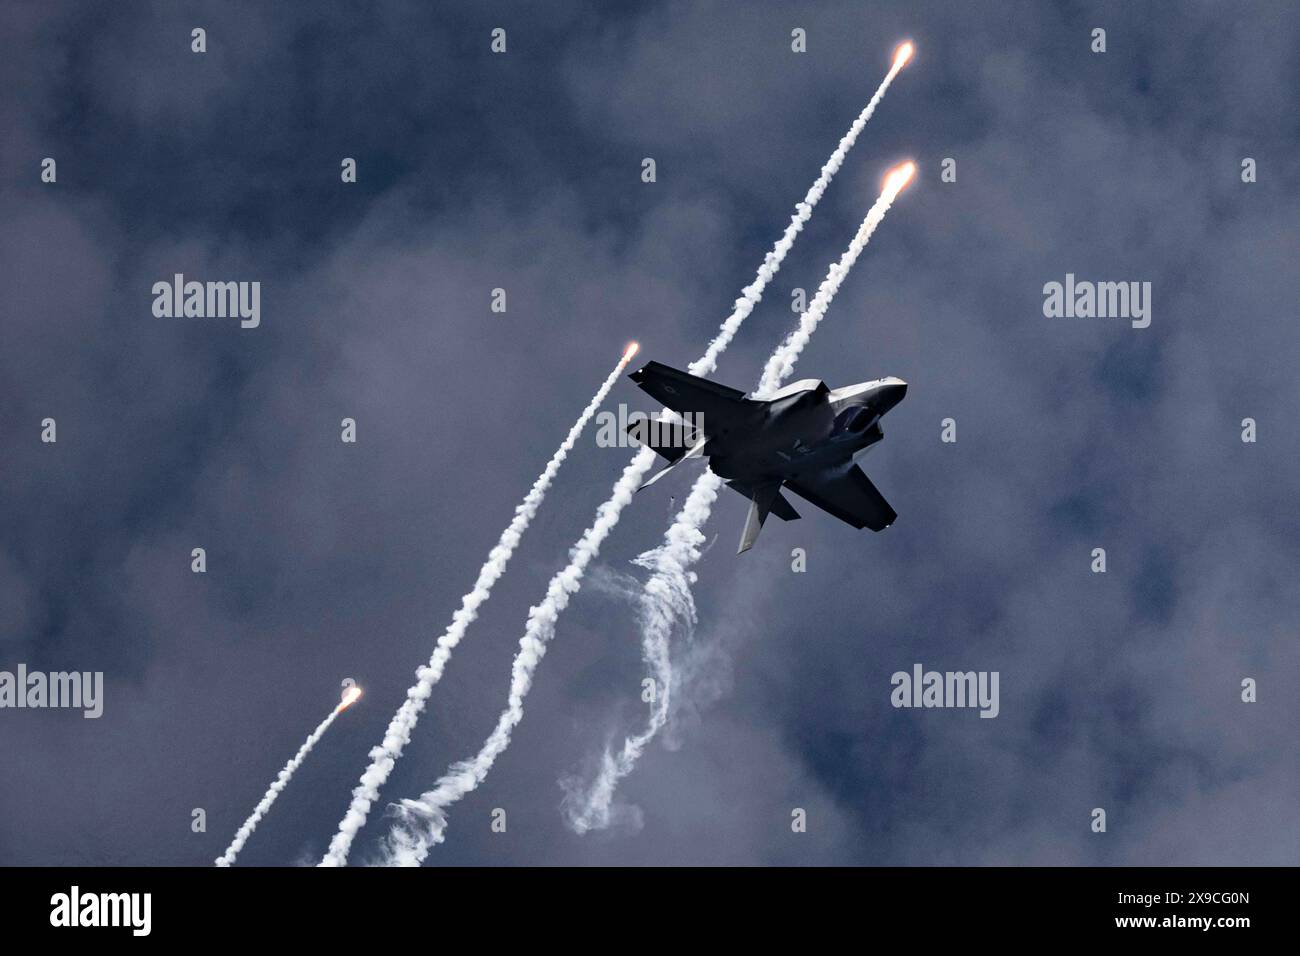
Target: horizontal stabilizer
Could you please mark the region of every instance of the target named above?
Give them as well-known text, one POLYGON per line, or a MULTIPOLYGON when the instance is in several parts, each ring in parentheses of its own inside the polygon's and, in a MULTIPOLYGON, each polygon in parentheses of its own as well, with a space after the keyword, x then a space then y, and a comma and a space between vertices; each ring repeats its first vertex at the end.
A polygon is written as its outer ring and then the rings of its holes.
POLYGON ((773 509, 773 504, 780 495, 780 482, 772 482, 755 487, 737 553, 742 553, 750 549, 756 541, 767 516, 773 509))
POLYGON ((638 487, 638 491, 642 490, 656 482, 684 462, 690 460, 703 460, 702 452, 707 440, 701 437, 699 441, 686 452, 678 456, 668 465, 638 487))
POLYGON ((702 436, 686 422, 678 420, 642 418, 628 424, 625 429, 626 434, 639 444, 649 447, 671 463, 675 462, 697 443, 702 436))

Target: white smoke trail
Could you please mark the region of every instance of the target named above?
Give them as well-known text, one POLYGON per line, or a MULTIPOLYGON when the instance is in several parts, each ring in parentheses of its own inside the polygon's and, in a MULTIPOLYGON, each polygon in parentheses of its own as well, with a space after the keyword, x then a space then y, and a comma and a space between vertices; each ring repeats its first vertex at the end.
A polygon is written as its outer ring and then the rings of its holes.
POLYGON ((621 511, 631 500, 656 454, 643 446, 624 469, 607 500, 598 509, 595 520, 572 548, 570 562, 550 580, 544 600, 530 609, 525 631, 513 663, 508 702, 491 734, 474 757, 454 764, 419 800, 404 799, 398 808, 399 817, 383 846, 384 865, 419 866, 432 845, 442 842, 446 821, 445 809, 478 786, 509 743, 512 731, 523 717, 523 700, 531 686, 533 673, 544 655, 560 614, 580 587, 585 568, 598 553, 604 540, 617 524, 621 511))
MULTIPOLYGON (((570 827, 579 834, 608 827, 615 818, 614 796, 618 783, 631 772, 647 745, 664 726, 670 712, 673 676, 670 658, 670 638, 678 621, 693 626, 696 612, 690 585, 696 580, 692 570, 706 536, 700 530, 707 521, 723 480, 711 472, 705 472, 696 482, 681 511, 670 526, 661 546, 640 556, 637 562, 652 570, 641 596, 638 618, 642 633, 642 657, 655 673, 656 701, 645 730, 626 738, 618 753, 604 752, 595 780, 585 790, 574 777, 561 780, 566 795, 561 808, 570 827)), ((772 352, 753 397, 770 397, 790 373, 846 277, 897 196, 910 179, 914 167, 909 164, 888 175, 884 189, 867 214, 850 245, 838 262, 831 265, 808 310, 801 315, 797 328, 772 352)))
MULTIPOLYGON (((512 669, 512 679, 509 702, 496 727, 476 757, 453 765, 419 800, 404 800, 398 809, 399 817, 385 844, 384 863, 418 866, 432 845, 441 842, 446 823, 445 808, 473 790, 486 775, 498 755, 508 745, 511 731, 522 717, 522 699, 531 684, 532 673, 545 652, 545 643, 554 634, 555 622, 571 596, 580 588, 584 570, 618 520, 623 509, 655 460, 654 452, 643 447, 626 467, 610 498, 599 507, 595 522, 573 548, 570 563, 553 577, 543 603, 531 609, 528 624, 512 669)), ((897 60, 870 101, 840 141, 772 250, 767 254, 752 283, 745 288, 702 357, 687 367, 693 374, 706 375, 715 370, 717 361, 764 293, 856 139, 905 61, 897 60)), ((338 864, 346 859, 347 845, 343 845, 341 854, 331 852, 338 864)))
POLYGON ((761 399, 770 397, 793 371, 795 363, 825 314, 844 279, 848 274, 901 191, 910 181, 915 172, 915 165, 909 162, 891 171, 887 176, 881 194, 868 212, 849 246, 838 262, 831 265, 809 308, 800 316, 799 325, 772 354, 766 364, 754 397, 761 399))
POLYGON ((341 712, 357 699, 358 695, 345 697, 315 729, 292 758, 280 772, 251 814, 239 829, 222 856, 216 859, 215 864, 219 867, 230 867, 260 822, 306 757, 341 712))
POLYGON ((417 681, 407 692, 407 697, 390 722, 382 742, 370 752, 371 761, 353 792, 352 799, 320 866, 341 866, 345 864, 353 840, 365 823, 370 809, 411 737, 434 686, 438 682, 453 651, 477 616, 479 608, 489 598, 493 586, 504 572, 523 534, 535 516, 551 484, 584 428, 599 408, 635 354, 636 346, 629 346, 618 363, 597 391, 516 510, 514 516, 481 568, 472 590, 463 596, 461 605, 448 628, 439 638, 428 664, 417 670, 417 681))
POLYGON ((854 144, 893 81, 907 61, 906 57, 896 56, 892 66, 872 97, 841 139, 802 201, 796 205, 796 211, 781 237, 767 255, 754 280, 734 303, 732 312, 700 359, 687 367, 692 374, 705 376, 715 371, 718 358, 728 346, 744 321, 758 303, 766 286, 776 274, 789 251, 854 144))
POLYGON ((694 484, 684 504, 665 535, 664 544, 637 557, 637 563, 651 571, 639 599, 638 620, 642 636, 642 656, 654 675, 655 696, 649 721, 643 732, 626 738, 618 754, 605 751, 595 780, 586 789, 575 776, 560 780, 565 793, 561 809, 572 829, 580 834, 610 826, 615 820, 614 796, 617 785, 632 769, 647 745, 663 727, 670 712, 674 681, 670 653, 670 637, 679 623, 691 628, 696 622, 695 606, 690 586, 696 578, 691 569, 700 556, 705 537, 702 531, 723 481, 708 470, 694 484))

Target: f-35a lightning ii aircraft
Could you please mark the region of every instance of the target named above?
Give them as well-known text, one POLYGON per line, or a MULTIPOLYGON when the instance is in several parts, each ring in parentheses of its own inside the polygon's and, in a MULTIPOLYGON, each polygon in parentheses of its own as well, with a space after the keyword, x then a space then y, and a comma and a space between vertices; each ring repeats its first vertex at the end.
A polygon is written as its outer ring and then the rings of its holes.
POLYGON ((642 485, 643 489, 686 460, 707 457, 710 469, 751 502, 737 554, 752 547, 769 512, 786 521, 800 517, 782 493, 783 487, 854 527, 882 531, 898 516, 856 462, 883 434, 879 419, 903 399, 908 385, 894 376, 832 390, 819 380, 805 379, 784 387, 767 400, 748 398, 745 393, 652 361, 629 377, 668 409, 684 414, 685 424, 652 429, 645 420, 628 425, 628 434, 669 461, 669 465, 642 485))

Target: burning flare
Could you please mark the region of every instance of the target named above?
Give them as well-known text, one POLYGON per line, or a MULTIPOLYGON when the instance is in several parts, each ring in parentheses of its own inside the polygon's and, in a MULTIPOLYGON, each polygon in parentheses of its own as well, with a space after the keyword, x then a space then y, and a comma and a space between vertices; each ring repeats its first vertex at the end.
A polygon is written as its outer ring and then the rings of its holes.
POLYGON ((627 346, 623 355, 623 361, 626 362, 635 356, 639 350, 639 343, 632 341, 627 346))
POLYGON ((913 55, 914 51, 914 44, 910 41, 905 41, 896 48, 893 66, 895 70, 900 69, 907 64, 913 55))
MULTIPOLYGON (((523 718, 523 702, 548 644, 555 633, 558 618, 581 587, 587 566, 594 560, 656 458, 655 451, 643 446, 633 457, 579 541, 570 550, 570 563, 551 578, 544 600, 530 609, 525 631, 512 666, 511 686, 506 706, 495 728, 476 756, 453 764, 419 799, 405 799, 396 807, 398 820, 385 841, 382 862, 389 865, 420 865, 434 845, 443 842, 448 808, 480 785, 501 753, 509 746, 513 730, 523 718)), ((903 65, 897 59, 872 97, 831 154, 778 241, 763 260, 752 283, 745 288, 703 355, 687 367, 693 375, 708 375, 761 298, 858 137, 903 65)), ((368 774, 357 794, 358 812, 343 821, 322 866, 344 865, 352 839, 364 819, 376 788, 370 782, 384 783, 393 758, 388 761, 381 776, 368 774)), ((870 215, 878 220, 895 197, 892 193, 880 199, 870 215)), ((716 496, 718 485, 707 472, 700 497, 716 496)), ((662 675, 667 658, 654 656, 656 672, 662 675)))
MULTIPOLYGON (((638 616, 642 639, 642 657, 655 672, 658 694, 646 728, 638 734, 626 737, 621 750, 604 752, 596 779, 588 785, 572 777, 560 779, 566 794, 561 806, 570 827, 578 834, 608 827, 618 818, 631 819, 632 809, 615 805, 617 785, 631 772, 650 742, 668 721, 675 686, 669 645, 675 628, 684 627, 689 632, 697 620, 691 586, 697 577, 693 568, 703 554, 706 537, 703 530, 724 479, 707 469, 698 479, 659 547, 639 556, 635 563, 652 571, 641 592, 638 616)), ((846 252, 830 269, 795 330, 774 350, 765 366, 753 398, 770 398, 793 372, 796 361, 824 317, 838 291, 898 195, 916 171, 910 161, 889 172, 882 192, 867 214, 846 252)), ((440 842, 444 820, 435 814, 431 842, 440 842)))
POLYGON ((915 175, 916 167, 915 162, 909 161, 890 170, 884 179, 882 192, 891 195, 891 200, 899 194, 910 182, 915 175))
POLYGON ((250 815, 241 826, 225 852, 215 862, 218 867, 230 867, 263 818, 311 751, 339 715, 362 695, 361 688, 351 685, 344 690, 340 701, 329 714, 316 728, 280 772, 250 815))

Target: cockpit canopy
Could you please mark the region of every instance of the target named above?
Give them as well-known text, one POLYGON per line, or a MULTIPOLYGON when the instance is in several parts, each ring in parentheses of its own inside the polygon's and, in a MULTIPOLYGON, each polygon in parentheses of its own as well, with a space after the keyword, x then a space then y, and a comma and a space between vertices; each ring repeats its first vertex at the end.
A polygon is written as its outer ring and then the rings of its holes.
POLYGON ((849 432, 855 434, 860 434, 866 431, 877 417, 874 411, 864 405, 855 405, 843 410, 835 417, 833 429, 835 433, 849 432))

